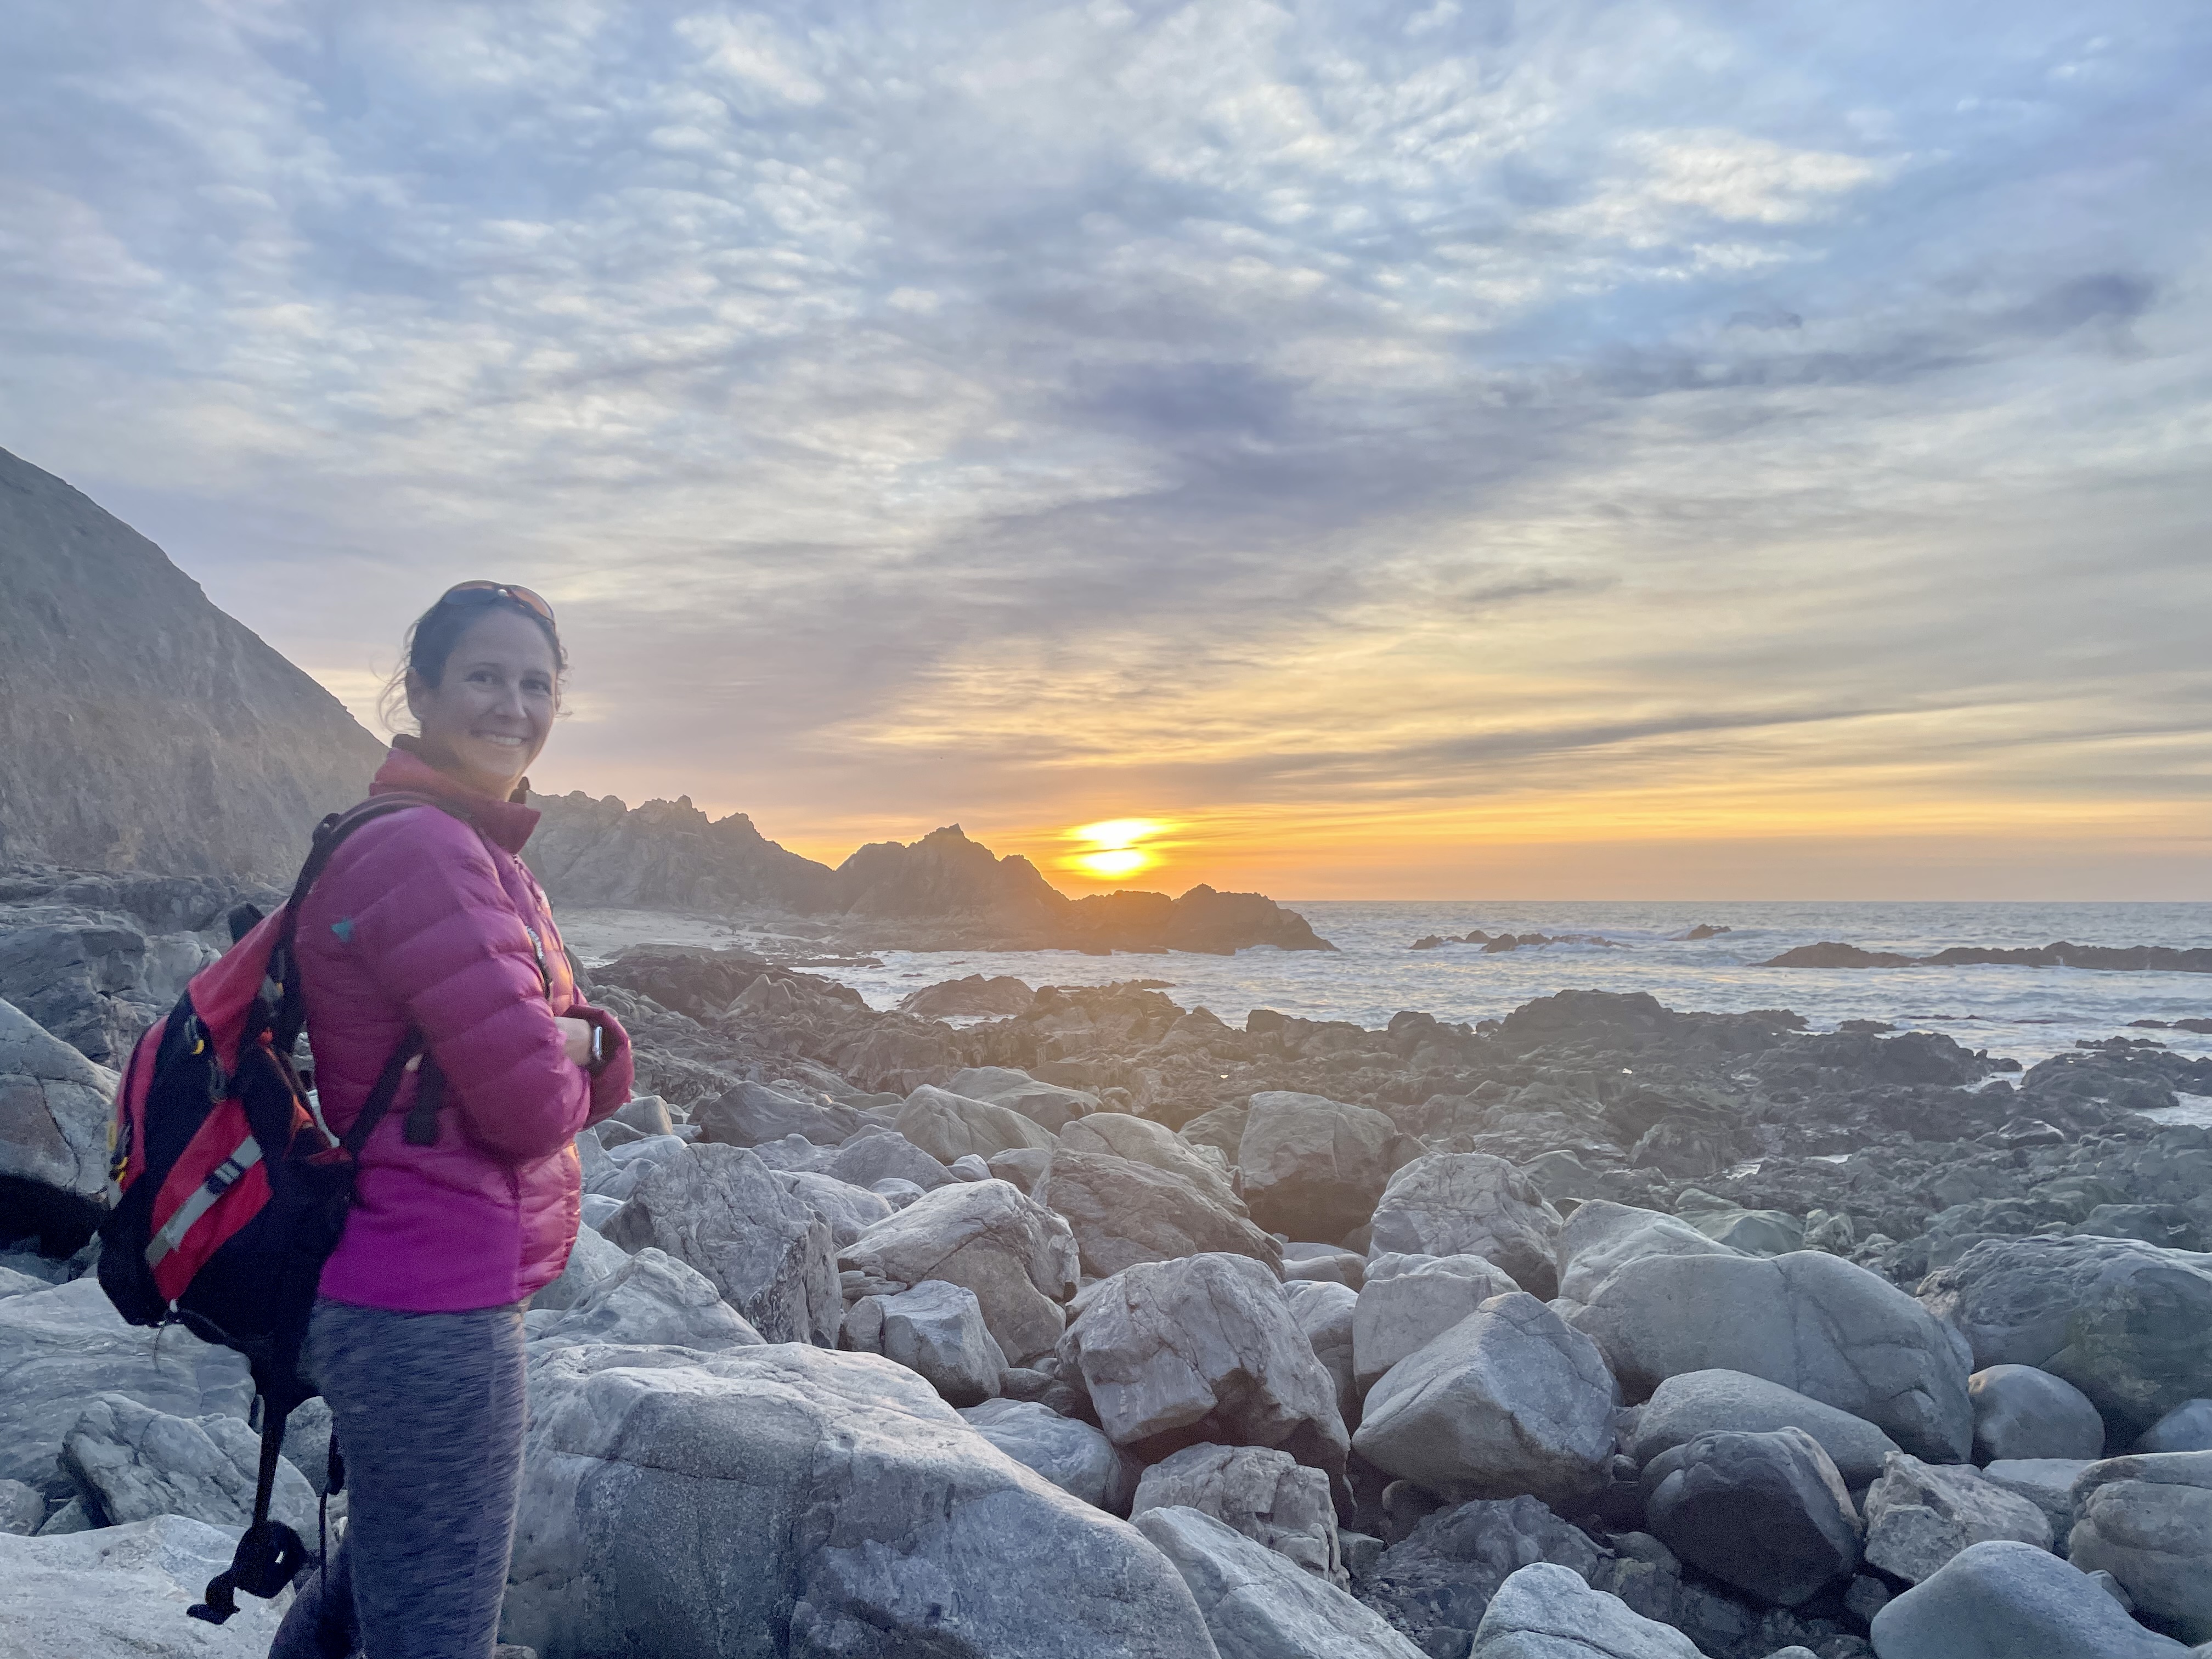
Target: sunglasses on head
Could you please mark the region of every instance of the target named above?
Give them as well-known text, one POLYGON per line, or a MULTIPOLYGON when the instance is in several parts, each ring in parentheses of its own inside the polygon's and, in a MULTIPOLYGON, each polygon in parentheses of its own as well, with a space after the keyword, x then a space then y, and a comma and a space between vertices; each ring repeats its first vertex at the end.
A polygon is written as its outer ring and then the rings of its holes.
POLYGON ((439 605, 483 605, 505 600, 518 604, 550 624, 556 623, 552 608, 544 598, 527 587, 485 580, 469 580, 453 586, 442 595, 439 605))

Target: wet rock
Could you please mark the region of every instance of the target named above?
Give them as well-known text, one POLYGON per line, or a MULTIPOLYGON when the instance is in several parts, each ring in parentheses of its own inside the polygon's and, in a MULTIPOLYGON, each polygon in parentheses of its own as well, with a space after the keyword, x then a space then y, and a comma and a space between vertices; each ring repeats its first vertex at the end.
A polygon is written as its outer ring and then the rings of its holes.
POLYGON ((1283 1249, 1277 1240, 1212 1193, 1213 1182, 1200 1187, 1158 1167, 1111 1154, 1073 1151, 1064 1146, 1054 1152, 1037 1200, 1066 1218, 1080 1249, 1084 1273, 1103 1279, 1139 1261, 1166 1261, 1209 1251, 1248 1255, 1279 1272, 1283 1249))
POLYGON ((1352 1328, 1355 1385, 1362 1395, 1395 1364, 1474 1312, 1482 1303, 1519 1288, 1505 1270, 1480 1255, 1432 1256, 1395 1254, 1373 1257, 1358 1296, 1352 1328))
POLYGON ((951 1405, 970 1407, 999 1395, 1000 1375, 1008 1368, 1002 1352, 989 1333, 974 1291, 941 1280, 926 1280, 901 1293, 861 1297, 848 1312, 845 1326, 846 1345, 857 1351, 878 1353, 924 1377, 951 1405))
POLYGON ((1296 1238, 1335 1240, 1368 1221, 1391 1176, 1417 1147, 1385 1114, 1312 1094, 1265 1090, 1253 1096, 1235 1158, 1243 1173, 1243 1196, 1253 1217, 1263 1228, 1296 1238))
POLYGON ((1793 1607, 1852 1571, 1858 1560, 1858 1520, 1840 1474, 1817 1442, 1799 1428, 1760 1432, 1711 1431, 1662 1453, 1644 1470, 1649 1530, 1682 1559, 1764 1602, 1793 1607))
POLYGON ((1183 1577, 1201 1611, 1219 1659, 1421 1659, 1420 1651, 1360 1602, 1209 1516, 1190 1508, 1164 1507, 1140 1513, 1133 1524, 1183 1577))
POLYGON ((2044 1459, 2096 1459, 2103 1455, 2105 1425, 2094 1406, 2079 1390, 2051 1373, 2027 1365, 2000 1364, 1976 1371, 1968 1380, 1975 1420, 1973 1454, 1976 1461, 2044 1459))
MULTIPOLYGON (((186 1419, 161 1413, 116 1393, 92 1396, 64 1438, 60 1463, 100 1526, 124 1525, 163 1515, 181 1515, 216 1526, 243 1528, 252 1518, 261 1437, 239 1418, 219 1414, 186 1419)), ((270 1514, 307 1536, 315 1526, 316 1495, 306 1479, 289 1462, 279 1460, 270 1514)))
POLYGON ((1066 1222, 1003 1180, 941 1187, 871 1227, 839 1255, 841 1267, 860 1272, 883 1290, 896 1291, 931 1279, 963 1285, 975 1293, 990 1332, 1010 1362, 1020 1363, 1054 1347, 1065 1326, 1060 1301, 1073 1292, 1078 1279, 1078 1248, 1066 1222))
POLYGON ((1200 1444, 1183 1449, 1142 1472, 1131 1510, 1133 1518, 1156 1508, 1188 1507, 1211 1516, 1340 1589, 1347 1585, 1337 1538, 1337 1518, 1328 1479, 1321 1471, 1298 1463, 1286 1453, 1267 1448, 1200 1444))
POLYGON ((1976 1544, 1961 1552, 1923 1583, 1891 1600, 1872 1620, 1871 1637, 1879 1659, 2185 1659, 2187 1649, 2138 1625, 2086 1574, 2040 1548, 2020 1541, 1997 1540, 1976 1544))
POLYGON ((1007 1455, 1085 1503, 1120 1516, 1127 1513, 1137 1478, 1136 1466, 1093 1425, 1060 1414, 1042 1403, 1001 1398, 963 1409, 960 1414, 972 1428, 1007 1455))
POLYGON ((1702 1659, 1696 1644, 1680 1632, 1638 1614, 1619 1598, 1592 1588, 1566 1567, 1540 1562, 1521 1568, 1506 1579, 1492 1600, 1475 1632, 1468 1659, 1702 1659))
POLYGON ((2094 1464, 2077 1479, 2073 1491, 2076 1517, 2067 1544, 2068 1556, 2078 1569, 2110 1572, 2127 1591, 2139 1613, 2193 1643, 2212 1642, 2212 1450, 2125 1456, 2094 1464))
POLYGON ((1638 1413, 1628 1443, 1629 1454, 1641 1465, 1703 1434, 1724 1430, 1761 1432, 1794 1427, 1808 1434, 1831 1459, 1847 1487, 1866 1486, 1880 1475, 1887 1455, 1899 1449, 1887 1435, 1869 1422, 1765 1379, 1732 1370, 1717 1370, 1680 1374, 1664 1380, 1638 1413))
POLYGON ((1374 1465, 1452 1501, 1529 1493, 1561 1504, 1589 1495, 1604 1484, 1614 1440, 1613 1411, 1619 1396, 1596 1346, 1532 1296, 1518 1291, 1492 1299, 1389 1371, 1369 1393, 1355 1449, 1374 1465))
POLYGON ((1997 1540, 2012 1540, 2048 1550, 2053 1541, 2049 1521, 2037 1504, 1991 1482, 1972 1468, 1932 1466, 1902 1452, 1892 1455, 1881 1478, 1869 1490, 1865 1504, 1865 1557, 1869 1564, 1909 1583, 1920 1583, 1970 1545, 1997 1540))
POLYGON ((1555 1248, 1563 1224, 1558 1213, 1526 1176, 1504 1159, 1474 1152, 1420 1157, 1395 1171, 1374 1209, 1370 1254, 1394 1253, 1446 1256, 1474 1255, 1492 1261, 1512 1276, 1518 1286, 1543 1299, 1559 1291, 1555 1248))

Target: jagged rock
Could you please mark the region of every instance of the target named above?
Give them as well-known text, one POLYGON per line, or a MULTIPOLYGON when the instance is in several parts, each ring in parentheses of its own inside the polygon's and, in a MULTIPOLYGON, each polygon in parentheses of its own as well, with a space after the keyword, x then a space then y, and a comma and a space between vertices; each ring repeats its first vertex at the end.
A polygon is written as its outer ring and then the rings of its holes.
POLYGON ((621 1269, 634 1258, 590 1224, 581 1225, 560 1277, 535 1293, 528 1304, 532 1310, 557 1310, 570 1308, 594 1285, 621 1269))
POLYGON ((2185 1400, 2202 1393, 2212 1370, 2212 1258, 2134 1242, 2090 1237, 2034 1237, 1984 1240, 1922 1284, 1921 1300, 1967 1338, 1977 1370, 2003 1363, 2037 1366, 2066 1380, 2090 1398, 2122 1444, 2185 1400))
POLYGON ((1999 1460, 1984 1466, 1980 1473, 1990 1483, 2036 1504, 2049 1521, 2056 1544, 2063 1546, 2074 1521, 2073 1483, 2090 1465, 2089 1460, 1999 1460))
MULTIPOLYGON (((64 1442, 60 1462, 100 1525, 124 1525, 163 1515, 181 1515, 216 1526, 242 1528, 252 1517, 261 1437, 238 1417, 216 1414, 188 1419, 168 1415, 117 1393, 101 1393, 85 1404, 64 1442)), ((314 1526, 317 1497, 307 1481, 289 1461, 279 1461, 270 1514, 305 1534, 314 1526)))
POLYGON ((1012 1149, 994 1155, 985 1165, 989 1177, 1008 1181, 1030 1196, 1036 1196, 1054 1154, 1041 1149, 1023 1147, 1012 1149))
POLYGON ((1219 1659, 1422 1659, 1419 1651, 1377 1615, 1347 1595, 1208 1515, 1187 1507, 1163 1507, 1137 1515, 1134 1525, 1181 1572, 1201 1610, 1219 1659))
POLYGON ((2017 1540, 1978 1543, 1961 1552, 1924 1581, 1891 1600, 1875 1615, 1870 1633, 1879 1659, 2187 1659, 2188 1649, 2137 1624, 2086 1574, 2045 1551, 2017 1540))
POLYGON ((1508 1577, 1492 1599, 1474 1636, 1468 1659, 1703 1659, 1695 1644, 1680 1632, 1638 1615, 1618 1597, 1590 1588, 1579 1576, 1565 1567, 1540 1562, 1521 1568, 1508 1577))
POLYGON ((1009 1067, 985 1066, 960 1070, 947 1079, 945 1091, 957 1097, 981 1101, 1008 1109, 1055 1134, 1100 1107, 1096 1094, 1038 1080, 1026 1073, 1009 1067))
POLYGON ((868 1115, 852 1108, 801 1098, 763 1084, 743 1081, 715 1099, 695 1109, 690 1120, 701 1127, 703 1141, 748 1147, 797 1133, 817 1145, 835 1146, 871 1123, 868 1115))
POLYGON ((1255 1220, 1267 1230, 1298 1238, 1336 1240, 1368 1220, 1392 1175, 1419 1147, 1384 1114, 1311 1094, 1267 1090, 1253 1095, 1235 1158, 1243 1174, 1243 1196, 1255 1220))
POLYGON ((1616 1268, 1571 1322, 1595 1340, 1626 1390, 1645 1395, 1670 1376, 1724 1368, 1758 1376, 1874 1422, 1905 1448, 1944 1462, 1964 1459, 1972 1439, 1966 1365, 1948 1334, 1917 1302, 1869 1272, 1823 1253, 1803 1252, 1771 1259, 1688 1255, 1640 1257, 1616 1268))
POLYGON ((203 1342, 179 1327, 155 1330, 125 1325, 93 1277, 0 1302, 0 1420, 9 1430, 0 1437, 0 1477, 38 1484, 49 1479, 64 1442, 90 1396, 113 1392, 166 1414, 195 1419, 215 1414, 245 1419, 254 1395, 243 1357, 203 1342))
POLYGON ((1114 1514, 1127 1515, 1137 1474, 1133 1463, 1097 1428, 1076 1419, 1063 1416, 1042 1403, 1000 1398, 961 1410, 961 1414, 972 1428, 1007 1455, 1081 1500, 1114 1514))
POLYGON ((57 1252, 72 1252, 86 1242, 107 1203, 107 1133, 116 1081, 114 1075, 52 1034, 9 1002, 0 1000, 0 1204, 5 1204, 10 1233, 36 1232, 57 1252))
POLYGON ((1340 1589, 1347 1586, 1338 1541, 1337 1518, 1328 1479, 1321 1471, 1300 1464, 1285 1453, 1267 1448, 1200 1444, 1183 1449, 1142 1472, 1130 1510, 1133 1518, 1155 1508, 1185 1507, 1200 1510, 1340 1589))
POLYGON ((648 1136, 674 1133, 675 1121, 665 1101, 659 1096, 649 1093, 634 1096, 615 1112, 612 1120, 648 1136))
POLYGON ((1164 1125, 1124 1113, 1100 1111, 1071 1121, 1059 1132, 1060 1149, 1070 1152, 1107 1153, 1141 1163, 1170 1174, 1240 1217, 1247 1213, 1243 1200, 1236 1195, 1224 1168, 1198 1152, 1193 1143, 1164 1125))
POLYGON ((925 1192, 957 1181, 945 1164, 891 1129, 864 1132, 842 1144, 820 1171, 849 1185, 872 1189, 881 1181, 890 1178, 908 1181, 925 1192))
POLYGON ((772 1342, 799 1341, 833 1345, 844 1312, 830 1229, 811 1206, 787 1193, 761 1160, 749 1151, 721 1145, 701 1145, 655 1166, 637 1182, 624 1206, 601 1230, 609 1239, 633 1253, 651 1245, 698 1269, 763 1337, 772 1342))
POLYGON ((1373 1212, 1370 1255, 1393 1253, 1445 1257, 1465 1255, 1479 1255, 1504 1269, 1522 1289, 1547 1300, 1559 1291, 1554 1250, 1563 1224, 1556 1210, 1508 1160, 1479 1152, 1433 1154, 1416 1158, 1394 1173, 1373 1212))
POLYGON ((1073 1292, 1079 1276, 1078 1246, 1066 1222, 1002 1180, 941 1187, 867 1230, 839 1255, 840 1267, 865 1273, 888 1290, 900 1290, 933 1278, 964 1286, 975 1293, 989 1331, 1010 1361, 1018 1364, 1054 1347, 1065 1326, 1060 1301, 1073 1292))
POLYGON ((1999 1364, 1974 1372, 1968 1381, 1975 1421, 1973 1451, 1975 1461, 2046 1459, 2097 1459, 2104 1450, 2104 1424, 2094 1406, 2076 1388, 2048 1372, 2022 1364, 1999 1364))
POLYGON ((1638 1413, 1626 1448, 1639 1466, 1704 1434, 1723 1430, 1762 1432, 1790 1428, 1802 1430, 1821 1446, 1847 1486, 1864 1486, 1878 1477, 1896 1443, 1871 1423, 1759 1377, 1732 1370, 1717 1370, 1680 1374, 1664 1380, 1638 1413))
POLYGON ((1932 1466, 1902 1452, 1893 1454, 1867 1494, 1865 1557, 1869 1564, 1910 1583, 1920 1583, 1969 1545, 2008 1538, 2048 1550, 2053 1541, 2050 1523, 2038 1505, 1991 1482, 1972 1468, 1932 1466))
POLYGON ((1568 1567, 1587 1580, 1601 1574, 1608 1558, 1588 1534, 1556 1516, 1537 1498, 1525 1495, 1506 1501, 1480 1500, 1437 1510, 1419 1521, 1407 1536, 1388 1548, 1360 1586, 1360 1595, 1431 1653, 1463 1652, 1491 1600, 1508 1576, 1532 1562, 1548 1561, 1568 1567))
POLYGON ((1369 1393, 1354 1448, 1370 1462, 1453 1502, 1529 1493, 1561 1504, 1588 1495, 1603 1484, 1615 1440, 1612 1415, 1619 1396, 1596 1346, 1533 1297, 1519 1291, 1495 1297, 1389 1371, 1369 1393))
POLYGON ((665 1345, 709 1352, 761 1345, 763 1337, 702 1273, 682 1261, 649 1245, 623 1259, 615 1271, 586 1288, 568 1307, 526 1316, 531 1341, 557 1345, 601 1344, 665 1345))
POLYGON ((1682 1559, 1762 1601, 1794 1607, 1853 1570, 1859 1553, 1858 1519, 1842 1477, 1818 1442, 1800 1428, 1787 1427, 1771 1431, 1711 1431, 1662 1453, 1643 1472, 1649 1530, 1682 1559))
POLYGON ((1249 1219, 1175 1174, 1119 1156, 1071 1151, 1064 1146, 1054 1152, 1036 1200, 1066 1218, 1079 1244, 1085 1273, 1103 1279, 1139 1261, 1164 1261, 1210 1251, 1249 1255, 1279 1273, 1283 1252, 1279 1243, 1249 1219))
POLYGON ((855 1240, 866 1228, 892 1213, 892 1207, 881 1195, 823 1174, 806 1170, 772 1171, 775 1179, 786 1191, 809 1206, 830 1225, 834 1246, 841 1249, 855 1240))
POLYGON ((1354 1376, 1354 1325, 1358 1296, 1347 1286, 1321 1281, 1285 1281, 1286 1300, 1293 1318, 1334 1384, 1340 1413, 1349 1428, 1355 1423, 1358 1394, 1354 1376))
POLYGON ((1064 1659, 1067 1654, 1107 1652, 1139 1659, 1188 1659, 1207 1651, 1204 1625, 1178 1577, 1128 1528, 1013 1462, 975 1432, 918 1376, 878 1357, 784 1345, 747 1349, 693 1364, 664 1349, 605 1346, 544 1351, 531 1361, 531 1420, 518 1530, 501 1633, 551 1659, 641 1652, 665 1659, 782 1650, 817 1655, 989 1654, 995 1659, 1064 1659))
POLYGON ((1358 1294, 1352 1328, 1355 1387, 1362 1395, 1395 1364, 1471 1314, 1484 1302, 1519 1288, 1504 1269, 1480 1255, 1436 1256, 1393 1254, 1373 1257, 1358 1294))
POLYGON ((2175 1407, 2139 1437, 2130 1449, 2136 1454, 2212 1450, 2212 1399, 2195 1398, 2175 1407))
POLYGON ((52 1287, 52 1281, 9 1267, 0 1267, 0 1300, 16 1295, 41 1291, 52 1287))
POLYGON ((2212 1642, 2212 1450, 2125 1456, 2095 1463, 2079 1476, 2073 1491, 2076 1517, 2066 1547, 2076 1568, 2110 1572, 2128 1592, 2137 1611, 2195 1643, 2212 1642))
POLYGON ((207 1583, 230 1565, 239 1533, 177 1515, 163 1515, 129 1525, 33 1537, 0 1535, 0 1651, 27 1659, 264 1659, 289 1601, 240 1595, 237 1613, 220 1627, 188 1617, 185 1609, 202 1600, 207 1583))
POLYGON ((0 1481, 0 1534, 27 1536, 36 1534, 44 1521, 46 1510, 46 1498, 39 1490, 24 1482, 10 1480, 0 1481))
POLYGON ((925 1085, 914 1091, 898 1114, 896 1127, 901 1134, 948 1167, 969 1154, 984 1160, 999 1152, 1018 1146, 1049 1149, 1056 1144, 1049 1131, 1016 1111, 983 1101, 963 1098, 940 1088, 925 1085))
POLYGON ((1285 1289, 1267 1267, 1248 1257, 1209 1253, 1173 1261, 1139 1264, 1085 1290, 1058 1351, 1062 1367, 1079 1370, 1103 1429, 1115 1443, 1155 1457, 1200 1442, 1279 1447, 1304 1463, 1340 1475, 1348 1443, 1332 1381, 1292 1318, 1285 1289))
POLYGON ((1654 1255, 1732 1255, 1737 1254, 1673 1216, 1601 1200, 1593 1200, 1577 1206, 1561 1229, 1555 1249, 1559 1297, 1586 1304, 1607 1279, 1627 1262, 1654 1255))
POLYGON ((878 1353, 924 1377, 951 1405, 970 1407, 999 1395, 1000 1375, 1008 1368, 1003 1352, 990 1334, 974 1291, 943 1280, 926 1280, 901 1293, 860 1297, 848 1313, 845 1326, 846 1346, 857 1351, 878 1353))

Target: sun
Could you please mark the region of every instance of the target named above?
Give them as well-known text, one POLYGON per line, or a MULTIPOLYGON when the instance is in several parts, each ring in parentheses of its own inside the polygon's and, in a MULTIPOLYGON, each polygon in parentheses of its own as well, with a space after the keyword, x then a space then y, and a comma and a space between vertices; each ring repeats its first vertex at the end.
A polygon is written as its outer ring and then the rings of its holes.
POLYGON ((1063 868, 1096 880, 1118 880, 1135 874, 1158 863, 1158 855, 1139 843, 1153 839, 1174 826, 1162 821, 1134 817, 1099 821, 1067 830, 1066 839, 1085 844, 1090 850, 1074 854, 1061 861, 1063 868))

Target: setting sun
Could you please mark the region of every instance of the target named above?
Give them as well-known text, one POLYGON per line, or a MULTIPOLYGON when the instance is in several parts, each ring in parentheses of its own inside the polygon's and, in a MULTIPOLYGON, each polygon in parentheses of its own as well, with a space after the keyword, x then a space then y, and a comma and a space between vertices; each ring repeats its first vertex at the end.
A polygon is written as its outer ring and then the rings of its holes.
POLYGON ((1151 855, 1139 848, 1126 848, 1103 850, 1079 855, 1073 861, 1080 868, 1103 878, 1117 878, 1133 874, 1148 866, 1152 861, 1151 855))
POLYGON ((1156 854, 1139 844, 1173 827, 1162 821, 1143 818, 1123 818, 1091 823, 1068 830, 1066 839, 1086 844, 1089 849, 1060 860, 1062 868, 1099 880, 1121 879, 1151 867, 1158 861, 1156 854))

